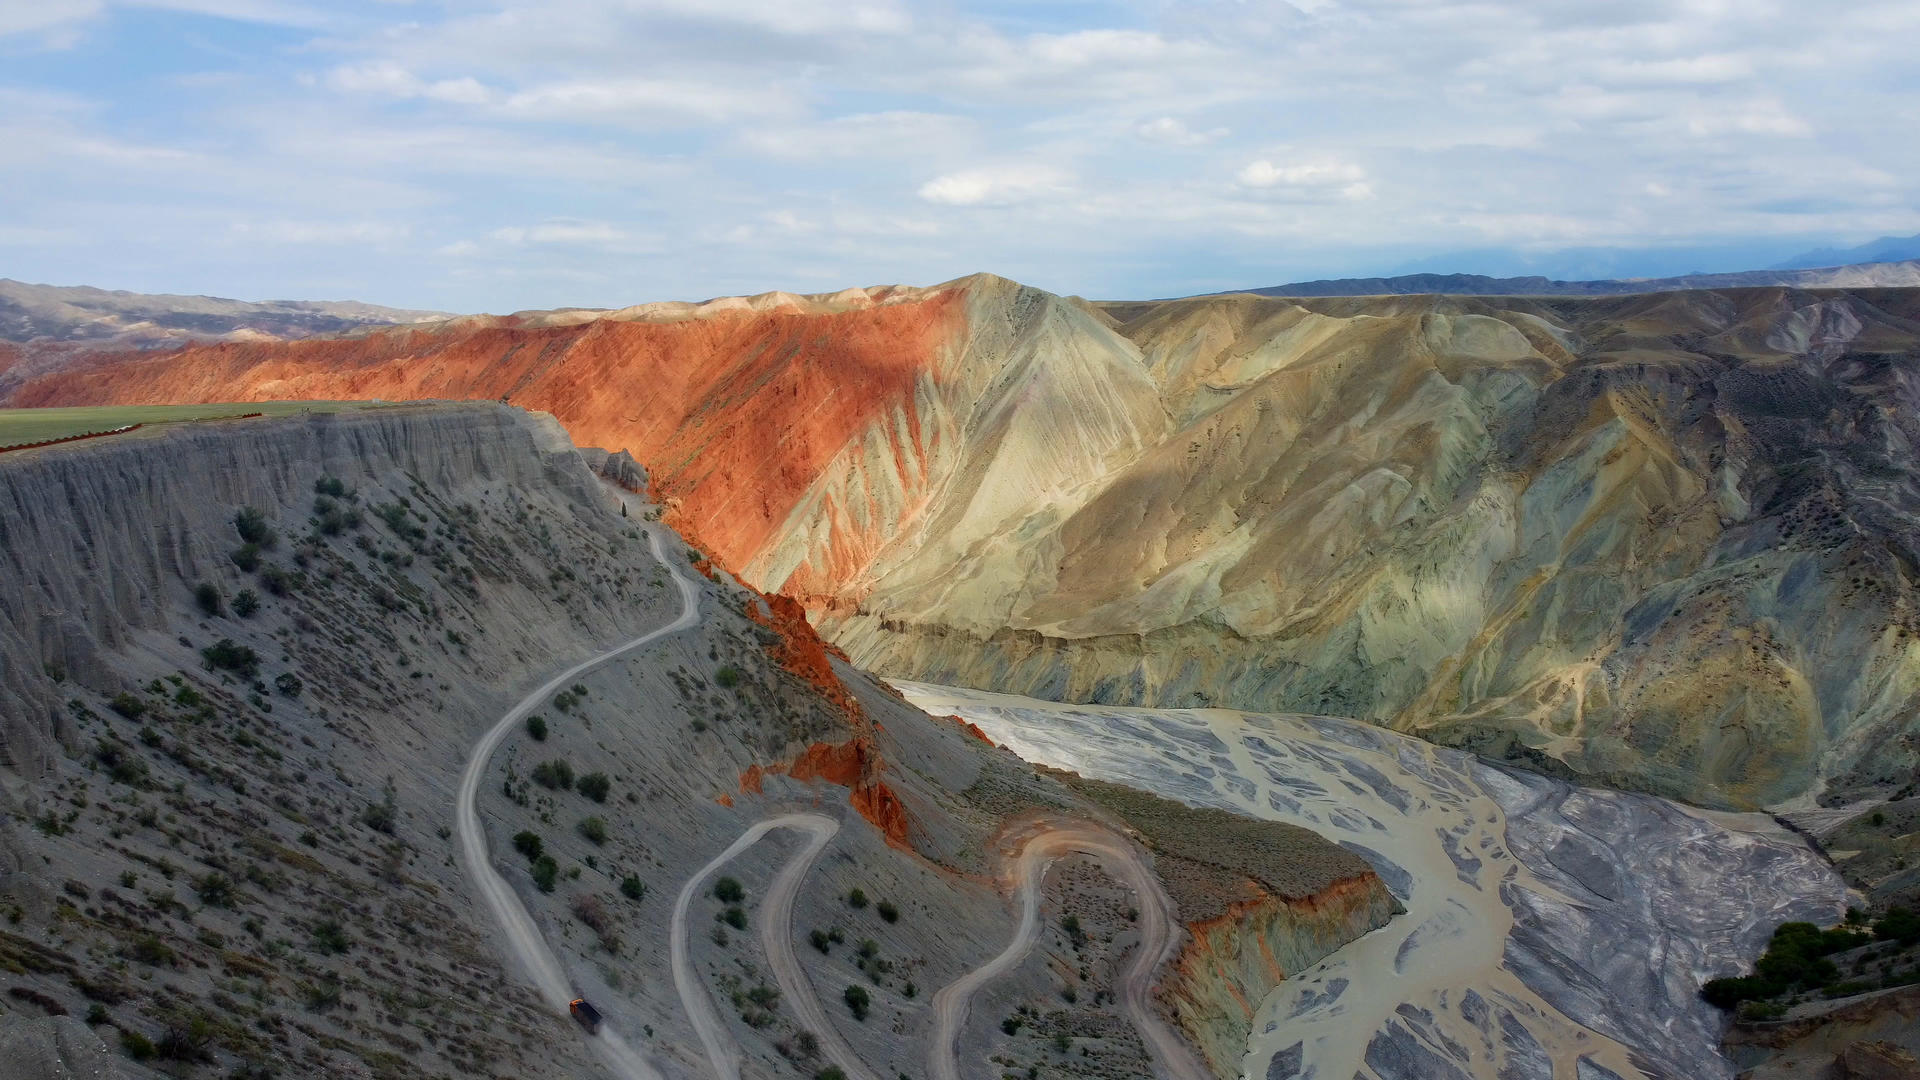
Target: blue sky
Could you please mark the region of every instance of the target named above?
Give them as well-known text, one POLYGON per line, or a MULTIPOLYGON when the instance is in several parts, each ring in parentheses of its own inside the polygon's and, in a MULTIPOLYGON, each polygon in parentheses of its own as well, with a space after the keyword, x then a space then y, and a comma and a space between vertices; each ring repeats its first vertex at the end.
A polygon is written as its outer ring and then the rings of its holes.
POLYGON ((264 298, 344 298, 465 312, 937 281, 985 269, 1061 292, 1103 297, 1179 295, 1307 278, 1439 269, 1562 276, 1649 275, 1769 265, 1804 249, 1920 230, 1920 4, 1899 0, 1820 5, 1753 0, 1294 0, 984 3, 889 0, 499 0, 485 4, 396 0, 0 0, 0 276, 53 283, 264 298))

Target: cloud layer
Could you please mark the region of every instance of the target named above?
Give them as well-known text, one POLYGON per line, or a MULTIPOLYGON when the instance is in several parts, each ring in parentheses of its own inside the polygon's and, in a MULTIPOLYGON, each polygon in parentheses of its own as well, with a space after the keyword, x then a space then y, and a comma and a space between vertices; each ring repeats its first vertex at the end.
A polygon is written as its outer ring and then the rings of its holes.
POLYGON ((1019 5, 848 0, 449 0, 438 6, 359 0, 312 6, 280 0, 0 0, 0 275, 143 289, 358 298, 414 306, 496 310, 904 281, 924 284, 984 268, 1086 296, 1162 295, 1427 265, 1489 271, 1664 273, 1782 256, 1804 245, 1920 231, 1920 146, 1898 121, 1920 106, 1920 9, 1906 0, 1864 0, 1820 13, 1776 0, 1488 0, 1462 5, 1379 0, 1148 0, 1019 5))

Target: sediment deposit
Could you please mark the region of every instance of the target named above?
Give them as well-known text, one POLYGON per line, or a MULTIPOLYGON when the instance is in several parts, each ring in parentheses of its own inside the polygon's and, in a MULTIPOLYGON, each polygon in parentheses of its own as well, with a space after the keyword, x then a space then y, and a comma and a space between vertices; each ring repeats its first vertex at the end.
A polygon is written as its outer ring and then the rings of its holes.
POLYGON ((1406 908, 1405 914, 1293 976, 1258 1010, 1244 1075, 1277 1079, 1374 1075, 1386 1080, 1465 1080, 1470 1077, 1731 1078, 1736 1069, 1718 1050, 1723 1017, 1696 996, 1703 980, 1746 968, 1778 923, 1796 918, 1831 922, 1844 908, 1846 887, 1804 840, 1761 816, 1713 814, 1647 796, 1572 786, 1350 721, 1329 718, 1071 705, 923 684, 901 684, 910 699, 933 713, 959 715, 1029 759, 1173 798, 1315 829, 1366 859, 1406 908))

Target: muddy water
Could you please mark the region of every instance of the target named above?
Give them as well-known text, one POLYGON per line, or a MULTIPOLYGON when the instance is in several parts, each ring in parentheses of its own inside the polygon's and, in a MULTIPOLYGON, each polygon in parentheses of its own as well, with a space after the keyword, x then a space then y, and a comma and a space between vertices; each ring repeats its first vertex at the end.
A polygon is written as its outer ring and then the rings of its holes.
POLYGON ((959 714, 1025 758, 1181 799, 1308 827, 1368 858, 1408 911, 1387 925, 1290 978, 1260 1006, 1243 1071, 1248 1078, 1336 1080, 1518 1080, 1522 1078, 1724 1080, 1735 1071, 1717 1051, 1721 1017, 1696 998, 1700 982, 1750 962, 1776 924, 1787 919, 1833 920, 1845 907, 1845 886, 1801 840, 1761 815, 1708 814, 1652 797, 1582 787, 1487 765, 1472 757, 1351 721, 1213 710, 1160 710, 1068 705, 958 688, 900 683, 907 697, 934 714, 959 714))

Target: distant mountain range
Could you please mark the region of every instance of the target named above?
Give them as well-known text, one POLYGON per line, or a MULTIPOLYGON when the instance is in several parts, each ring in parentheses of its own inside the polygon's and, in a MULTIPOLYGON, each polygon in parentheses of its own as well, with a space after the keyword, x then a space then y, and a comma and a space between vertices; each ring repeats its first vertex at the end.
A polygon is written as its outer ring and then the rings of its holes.
POLYGON ((298 301, 249 302, 206 296, 153 295, 93 288, 40 285, 0 278, 0 343, 68 343, 130 347, 151 347, 230 337, 287 339, 344 333, 367 327, 436 320, 449 317, 445 313, 387 308, 358 302, 298 301))
POLYGON ((1920 259, 1920 234, 1907 237, 1884 237, 1847 249, 1823 248, 1809 251, 1776 265, 1771 269, 1793 269, 1835 267, 1907 261, 1920 259))
MULTIPOLYGON (((1662 278, 1565 281, 1538 276, 1500 278, 1469 274, 1414 274, 1391 277, 1324 279, 1237 291, 1273 297, 1322 297, 1431 294, 1495 296, 1596 296, 1703 289, 1783 286, 1805 288, 1920 287, 1920 256, 1897 261, 1810 268, 1785 268, 1662 278)), ((1920 244, 1920 238, 1900 242, 1890 238, 1875 244, 1920 244)))

